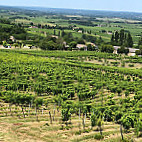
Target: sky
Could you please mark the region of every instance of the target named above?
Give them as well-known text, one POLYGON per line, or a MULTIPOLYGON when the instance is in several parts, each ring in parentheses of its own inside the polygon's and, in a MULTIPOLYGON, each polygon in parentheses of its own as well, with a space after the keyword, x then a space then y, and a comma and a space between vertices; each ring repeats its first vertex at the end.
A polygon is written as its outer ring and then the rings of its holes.
POLYGON ((96 10, 102 10, 119 11, 127 11, 142 12, 142 0, 0 0, 0 5, 13 6, 36 6, 40 7, 55 8, 64 8, 79 9, 96 10))

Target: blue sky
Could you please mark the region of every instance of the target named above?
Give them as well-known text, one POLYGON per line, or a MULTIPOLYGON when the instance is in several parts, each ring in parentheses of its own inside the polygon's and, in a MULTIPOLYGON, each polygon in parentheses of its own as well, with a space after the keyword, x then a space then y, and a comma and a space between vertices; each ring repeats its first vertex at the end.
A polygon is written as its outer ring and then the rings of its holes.
POLYGON ((0 5, 20 6, 36 6, 52 8, 65 8, 82 9, 99 10, 104 10, 121 11, 129 11, 142 12, 142 0, 0 0, 0 5))

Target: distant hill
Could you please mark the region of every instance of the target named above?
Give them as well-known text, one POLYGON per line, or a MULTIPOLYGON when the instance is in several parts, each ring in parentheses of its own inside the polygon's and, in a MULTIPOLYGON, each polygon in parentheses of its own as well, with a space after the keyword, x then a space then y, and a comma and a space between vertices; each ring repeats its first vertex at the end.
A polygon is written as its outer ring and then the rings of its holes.
POLYGON ((0 10, 4 9, 6 10, 13 11, 17 11, 23 13, 23 12, 26 13, 37 13, 38 11, 38 14, 60 14, 60 15, 64 14, 71 15, 78 15, 94 17, 100 17, 104 18, 102 17, 115 18, 120 18, 136 20, 141 20, 142 22, 142 13, 131 12, 115 11, 109 11, 93 10, 88 10, 72 9, 68 9, 56 8, 52 8, 36 7, 16 7, 4 6, 0 6, 0 10), (40 10, 40 13, 39 12, 40 10))

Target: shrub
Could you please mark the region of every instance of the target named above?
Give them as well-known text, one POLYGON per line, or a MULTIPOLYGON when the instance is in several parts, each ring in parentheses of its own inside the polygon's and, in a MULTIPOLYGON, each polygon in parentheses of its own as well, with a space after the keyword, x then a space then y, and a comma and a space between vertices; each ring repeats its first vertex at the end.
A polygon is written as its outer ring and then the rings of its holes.
POLYGON ((77 131, 76 133, 75 131, 75 135, 81 135, 81 131, 77 131))
POLYGON ((104 139, 104 136, 99 134, 97 134, 94 136, 94 140, 95 139, 99 140, 104 139))
POLYGON ((101 52, 113 53, 114 49, 112 45, 102 45, 101 50, 101 52))
POLYGON ((127 66, 131 67, 134 67, 134 64, 130 64, 127 66))

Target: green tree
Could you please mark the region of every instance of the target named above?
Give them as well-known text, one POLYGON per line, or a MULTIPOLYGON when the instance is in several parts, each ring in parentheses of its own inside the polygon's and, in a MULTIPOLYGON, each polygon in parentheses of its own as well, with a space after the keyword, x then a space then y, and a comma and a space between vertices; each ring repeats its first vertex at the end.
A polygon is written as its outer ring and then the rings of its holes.
POLYGON ((120 47, 122 48, 119 48, 117 52, 121 54, 123 53, 127 55, 129 53, 129 49, 128 49, 123 46, 120 47))
POLYGON ((60 30, 58 33, 59 38, 61 35, 60 30))
POLYGON ((64 32, 64 29, 61 34, 62 38, 63 37, 67 34, 64 32))
POLYGON ((42 40, 39 45, 40 48, 44 50, 57 50, 58 46, 56 43, 51 40, 50 41, 42 40))
POLYGON ((101 48, 101 52, 113 53, 114 49, 112 45, 102 45, 101 48))
POLYGON ((142 36, 141 36, 138 42, 138 46, 142 45, 142 36))
POLYGON ((54 33, 52 34, 56 35, 56 30, 54 28, 54 33))
POLYGON ((17 43, 12 44, 16 47, 15 48, 19 46, 19 44, 17 43))
POLYGON ((77 42, 75 41, 73 41, 69 43, 69 46, 72 48, 76 48, 77 42))
POLYGON ((127 46, 129 47, 133 47, 133 40, 131 35, 129 31, 127 38, 127 46))
POLYGON ((117 30, 115 33, 115 42, 118 43, 119 39, 119 34, 117 30))
POLYGON ((120 32, 120 45, 123 45, 124 43, 124 38, 125 36, 124 29, 121 29, 120 32))
POLYGON ((111 39, 111 44, 114 44, 115 40, 115 37, 113 33, 111 39))
POLYGON ((3 41, 3 47, 6 47, 7 43, 6 41, 3 41))

